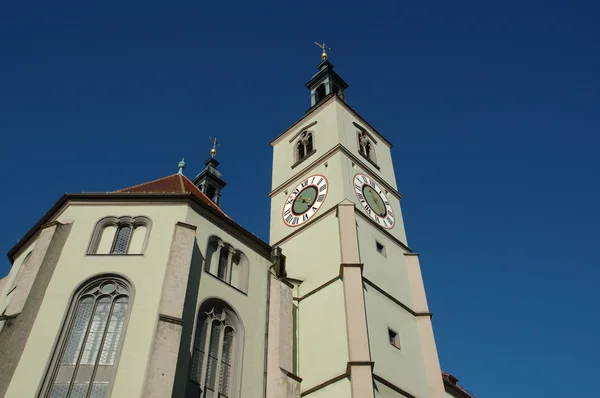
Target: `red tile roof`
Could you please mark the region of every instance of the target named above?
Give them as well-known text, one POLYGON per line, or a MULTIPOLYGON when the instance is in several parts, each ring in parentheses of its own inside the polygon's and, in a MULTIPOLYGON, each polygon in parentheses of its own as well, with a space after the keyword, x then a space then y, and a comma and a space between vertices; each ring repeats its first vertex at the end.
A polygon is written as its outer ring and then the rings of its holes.
POLYGON ((442 376, 444 381, 446 385, 449 385, 459 390, 464 396, 469 397, 473 397, 473 395, 463 387, 458 384, 458 379, 452 375, 443 371, 442 372, 442 376))
POLYGON ((186 177, 180 174, 175 174, 134 186, 116 191, 114 193, 188 193, 194 195, 194 196, 218 211, 223 215, 227 216, 209 197, 202 192, 186 177))

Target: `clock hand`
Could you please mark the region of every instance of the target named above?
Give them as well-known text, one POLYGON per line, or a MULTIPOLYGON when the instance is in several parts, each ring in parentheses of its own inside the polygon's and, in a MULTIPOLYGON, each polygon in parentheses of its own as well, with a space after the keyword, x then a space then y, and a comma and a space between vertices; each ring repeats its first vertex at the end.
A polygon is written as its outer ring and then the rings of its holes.
POLYGON ((372 197, 376 204, 380 213, 383 212, 379 209, 381 208, 377 197, 376 198, 370 190, 369 193, 371 197, 372 197))

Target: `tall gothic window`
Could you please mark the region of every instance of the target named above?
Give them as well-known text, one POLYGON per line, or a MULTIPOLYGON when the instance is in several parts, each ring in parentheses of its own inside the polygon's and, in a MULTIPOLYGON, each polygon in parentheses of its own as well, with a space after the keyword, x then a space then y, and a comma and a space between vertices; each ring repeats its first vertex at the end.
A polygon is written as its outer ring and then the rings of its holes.
POLYGON ((198 384, 202 393, 201 398, 230 398, 239 396, 239 373, 241 369, 241 346, 243 342, 243 330, 239 319, 235 312, 221 301, 201 306, 199 314, 192 358, 191 380, 198 384))
POLYGON ((117 361, 130 306, 130 287, 124 280, 114 277, 106 277, 87 284, 76 296, 73 302, 53 359, 40 397, 49 398, 107 398, 113 381, 117 361))

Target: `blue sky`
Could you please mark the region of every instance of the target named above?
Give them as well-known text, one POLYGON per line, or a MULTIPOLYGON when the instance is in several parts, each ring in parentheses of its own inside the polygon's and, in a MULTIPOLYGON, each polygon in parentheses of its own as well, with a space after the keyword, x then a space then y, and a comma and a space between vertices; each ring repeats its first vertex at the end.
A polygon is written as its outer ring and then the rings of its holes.
MULTIPOLYGON (((394 144, 393 155, 410 247, 419 252, 442 366, 481 398, 597 396, 597 359, 600 355, 598 303, 600 198, 598 181, 600 133, 600 6, 592 2, 543 1, 453 2, 434 0, 427 2, 271 2, 136 2, 24 1, 3 3, 0 15, 0 157, 5 228, 0 229, 0 248, 6 253, 64 192, 112 191, 174 173, 182 156, 188 164, 187 175, 192 177, 202 169, 211 145, 207 136, 218 136, 220 168, 227 181, 222 203, 225 212, 248 229, 267 241, 272 139, 303 115, 310 102, 304 83, 313 75, 320 56, 314 40, 328 42, 336 69, 350 85, 346 100, 394 144)), ((9 260, 1 260, 0 275, 8 273, 9 260)))

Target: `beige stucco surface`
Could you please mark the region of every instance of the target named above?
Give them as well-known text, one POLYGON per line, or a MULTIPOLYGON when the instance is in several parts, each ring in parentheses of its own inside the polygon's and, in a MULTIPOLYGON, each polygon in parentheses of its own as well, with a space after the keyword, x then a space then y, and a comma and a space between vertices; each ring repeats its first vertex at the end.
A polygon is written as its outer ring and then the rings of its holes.
POLYGON ((371 357, 375 364, 372 372, 418 397, 428 397, 427 379, 426 379, 416 318, 367 284, 364 291, 368 325, 371 357), (388 334, 388 327, 398 333, 401 349, 396 348, 390 344, 388 334))
POLYGON ((286 256, 286 266, 289 277, 303 281, 298 288, 298 292, 301 297, 319 287, 339 275, 339 265, 341 261, 339 239, 328 239, 324 237, 336 237, 338 233, 337 219, 333 211, 316 223, 312 224, 296 235, 293 240, 283 243, 281 246, 286 256))
POLYGON ((348 348, 344 301, 343 283, 339 280, 320 290, 320 291, 299 302, 298 324, 299 332, 299 375, 303 378, 302 391, 305 391, 342 374, 346 372, 346 365, 348 361, 348 348))
POLYGON ((344 378, 336 382, 328 385, 318 390, 306 395, 306 397, 315 398, 348 398, 352 397, 351 384, 349 378, 344 378))
POLYGON ((110 273, 126 275, 132 283, 134 291, 129 322, 123 341, 122 351, 112 393, 116 397, 137 397, 143 391, 146 368, 138 366, 140 362, 148 363, 156 322, 158 303, 171 240, 176 220, 185 218, 186 206, 178 205, 153 206, 149 205, 80 205, 74 204, 66 208, 58 217, 59 221, 73 221, 72 229, 47 290, 26 346, 6 396, 16 398, 34 396, 44 376, 47 365, 58 336, 73 294, 80 285, 94 275, 110 273), (91 256, 85 255, 94 226, 98 220, 109 215, 118 216, 128 215, 133 216, 142 215, 152 219, 153 225, 146 254, 137 256, 91 256))
MULTIPOLYGON (((205 272, 201 274, 196 310, 196 315, 201 304, 208 298, 219 298, 228 303, 241 319, 244 329, 244 348, 242 354, 242 377, 241 388, 243 392, 243 397, 263 396, 264 386, 263 382, 264 370, 265 342, 266 310, 267 280, 267 272, 270 265, 270 260, 260 255, 247 244, 236 237, 234 232, 226 231, 190 208, 187 212, 186 223, 197 226, 196 237, 200 252, 205 254, 209 237, 215 235, 226 241, 245 254, 248 259, 250 269, 249 276, 248 292, 245 294, 212 275, 205 272)), ((197 257, 193 261, 194 268, 200 266, 204 269, 204 264, 199 262, 197 257)))
POLYGON ((401 393, 394 390, 382 383, 378 381, 374 381, 374 385, 375 395, 376 398, 405 398, 405 395, 401 394, 401 393))
POLYGON ((353 123, 357 123, 366 130, 375 139, 374 146, 376 153, 377 164, 381 170, 373 169, 375 174, 389 183, 396 189, 395 177, 390 148, 373 129, 348 109, 339 98, 333 97, 304 119, 297 123, 284 134, 273 142, 273 180, 272 189, 276 189, 280 185, 297 173, 298 169, 291 169, 294 158, 295 145, 297 140, 289 141, 305 127, 316 121, 317 123, 306 130, 313 132, 316 153, 312 155, 312 159, 306 161, 312 161, 340 143, 351 152, 358 155, 358 145, 357 134, 359 130, 353 123))
MULTIPOLYGON (((146 367, 138 364, 149 362, 154 344, 161 294, 170 247, 176 223, 180 221, 196 226, 196 255, 191 265, 199 270, 204 268, 203 260, 209 237, 215 235, 227 241, 247 256, 250 266, 248 294, 243 293, 208 273, 201 273, 197 308, 205 299, 217 297, 229 304, 239 316, 244 326, 243 370, 241 387, 245 396, 263 396, 264 344, 266 312, 267 270, 271 262, 249 245, 235 238, 236 232, 232 230, 225 231, 214 222, 210 221, 189 206, 178 204, 168 205, 136 204, 94 205, 72 204, 59 214, 58 219, 72 221, 73 229, 67 241, 30 336, 8 391, 7 397, 34 396, 45 373, 48 362, 57 339, 73 294, 80 285, 94 275, 110 273, 126 276, 131 282, 134 290, 129 321, 125 332, 120 359, 112 393, 116 397, 142 397, 145 385, 146 367), (96 222, 105 216, 145 216, 153 221, 146 252, 142 255, 85 255, 96 222)), ((17 258, 13 270, 5 283, 9 283, 16 273, 22 258, 17 258)))
POLYGON ((379 229, 361 217, 356 217, 359 240, 361 259, 364 265, 363 272, 363 276, 393 297, 410 308, 412 308, 412 297, 405 256, 406 250, 385 235, 381 233, 379 229), (377 251, 376 241, 384 246, 386 254, 385 256, 377 251))

